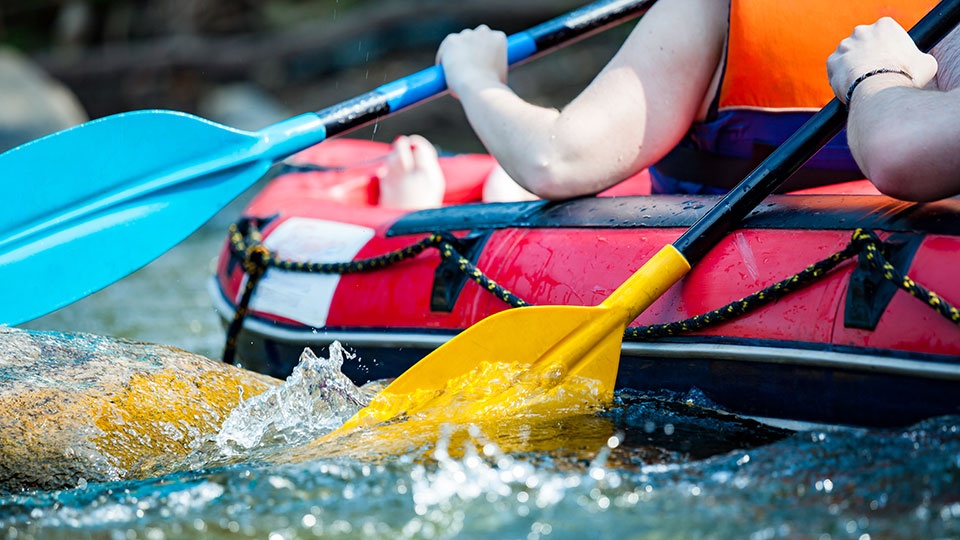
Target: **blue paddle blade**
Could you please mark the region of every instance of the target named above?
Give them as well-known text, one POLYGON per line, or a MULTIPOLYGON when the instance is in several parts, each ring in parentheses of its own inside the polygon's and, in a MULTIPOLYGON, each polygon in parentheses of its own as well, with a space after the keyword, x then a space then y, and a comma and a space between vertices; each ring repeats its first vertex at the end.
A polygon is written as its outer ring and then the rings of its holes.
POLYGON ((296 117, 256 133, 239 131, 187 114, 168 111, 139 111, 99 119, 34 141, 0 155, 0 170, 6 179, 7 194, 0 206, 0 282, 4 290, 0 311, 0 324, 18 324, 43 315, 98 290, 147 264, 187 237, 244 190, 261 178, 275 161, 324 138, 322 126, 317 127, 315 114, 296 117))

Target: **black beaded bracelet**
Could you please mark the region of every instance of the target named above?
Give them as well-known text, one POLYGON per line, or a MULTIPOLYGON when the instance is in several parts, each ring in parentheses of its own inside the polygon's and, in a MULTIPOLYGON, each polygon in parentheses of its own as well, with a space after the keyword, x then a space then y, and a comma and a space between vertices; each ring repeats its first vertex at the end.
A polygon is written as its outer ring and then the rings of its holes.
POLYGON ((848 90, 845 97, 845 103, 848 110, 853 93, 858 85, 866 79, 872 76, 885 73, 893 73, 902 75, 906 77, 911 81, 913 81, 913 77, 905 71, 900 69, 884 68, 879 68, 863 74, 853 81, 848 90))

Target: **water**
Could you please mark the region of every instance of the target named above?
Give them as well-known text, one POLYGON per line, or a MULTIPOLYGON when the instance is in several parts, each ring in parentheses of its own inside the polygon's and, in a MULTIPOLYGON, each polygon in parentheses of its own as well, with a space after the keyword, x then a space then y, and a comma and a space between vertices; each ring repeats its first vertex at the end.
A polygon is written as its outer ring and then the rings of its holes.
MULTIPOLYGON (((901 430, 813 429, 796 432, 774 429, 737 416, 719 413, 700 395, 643 395, 620 391, 615 406, 598 414, 582 414, 528 426, 525 437, 556 442, 548 451, 506 451, 482 429, 465 429, 457 436, 439 433, 437 444, 371 460, 302 453, 303 443, 335 427, 369 396, 344 387, 317 384, 331 377, 330 364, 287 384, 267 402, 249 403, 189 459, 192 469, 147 480, 81 484, 71 490, 0 495, 0 538, 130 539, 205 538, 486 538, 521 539, 638 538, 825 539, 960 538, 960 417, 938 418, 901 430)), ((217 358, 224 337, 203 287, 231 216, 229 211, 161 259, 118 284, 28 326, 60 330, 81 330, 171 344, 217 358)))
MULTIPOLYGON (((960 538, 960 418, 937 418, 905 430, 881 431, 842 429, 783 432, 702 407, 698 396, 648 396, 621 391, 615 406, 603 414, 563 419, 573 437, 566 448, 549 453, 506 453, 487 440, 481 429, 471 429, 459 449, 447 435, 434 447, 373 462, 338 458, 322 458, 292 463, 271 464, 303 440, 255 437, 251 445, 233 445, 235 464, 214 466, 211 456, 195 470, 143 481, 82 485, 72 490, 11 495, 0 498, 0 534, 8 538, 201 538, 580 538, 816 538, 960 538)), ((264 408, 253 407, 230 419, 260 435, 266 433, 264 408)), ((321 391, 306 399, 320 420, 354 405, 344 402, 317 407, 329 394, 321 391)), ((267 398, 273 405, 304 405, 302 393, 295 403, 279 404, 312 384, 301 376, 298 389, 288 387, 267 398)))

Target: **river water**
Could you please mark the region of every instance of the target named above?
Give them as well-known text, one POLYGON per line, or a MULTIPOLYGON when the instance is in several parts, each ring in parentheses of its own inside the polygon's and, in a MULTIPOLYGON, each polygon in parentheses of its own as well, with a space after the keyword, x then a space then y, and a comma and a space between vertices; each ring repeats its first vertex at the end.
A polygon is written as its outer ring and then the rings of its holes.
POLYGON ((23 493, 0 497, 0 535, 6 538, 120 539, 213 538, 440 538, 569 539, 782 538, 817 539, 960 538, 960 418, 937 418, 904 430, 817 429, 791 432, 769 428, 744 419, 711 411, 701 396, 642 395, 621 391, 614 406, 597 414, 569 416, 557 422, 552 432, 564 439, 550 452, 507 452, 474 429, 464 441, 442 435, 438 444, 373 461, 350 458, 311 457, 278 464, 275 460, 319 432, 313 429, 333 415, 291 387, 267 408, 255 405, 232 416, 218 438, 247 442, 230 446, 231 464, 200 458, 193 470, 146 480, 81 485, 66 491, 23 493), (311 414, 289 416, 286 411, 299 408, 311 414))

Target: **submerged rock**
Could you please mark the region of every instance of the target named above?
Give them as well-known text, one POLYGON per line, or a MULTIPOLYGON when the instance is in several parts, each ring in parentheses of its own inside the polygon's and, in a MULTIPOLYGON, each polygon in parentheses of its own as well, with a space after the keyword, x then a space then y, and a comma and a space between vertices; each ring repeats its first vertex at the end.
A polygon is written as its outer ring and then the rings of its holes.
POLYGON ((190 452, 195 444, 217 431, 230 412, 242 400, 278 385, 280 381, 171 347, 93 335, 40 332, 0 327, 0 410, 5 411, 0 417, 0 492, 70 488, 89 482, 151 477, 190 452))

